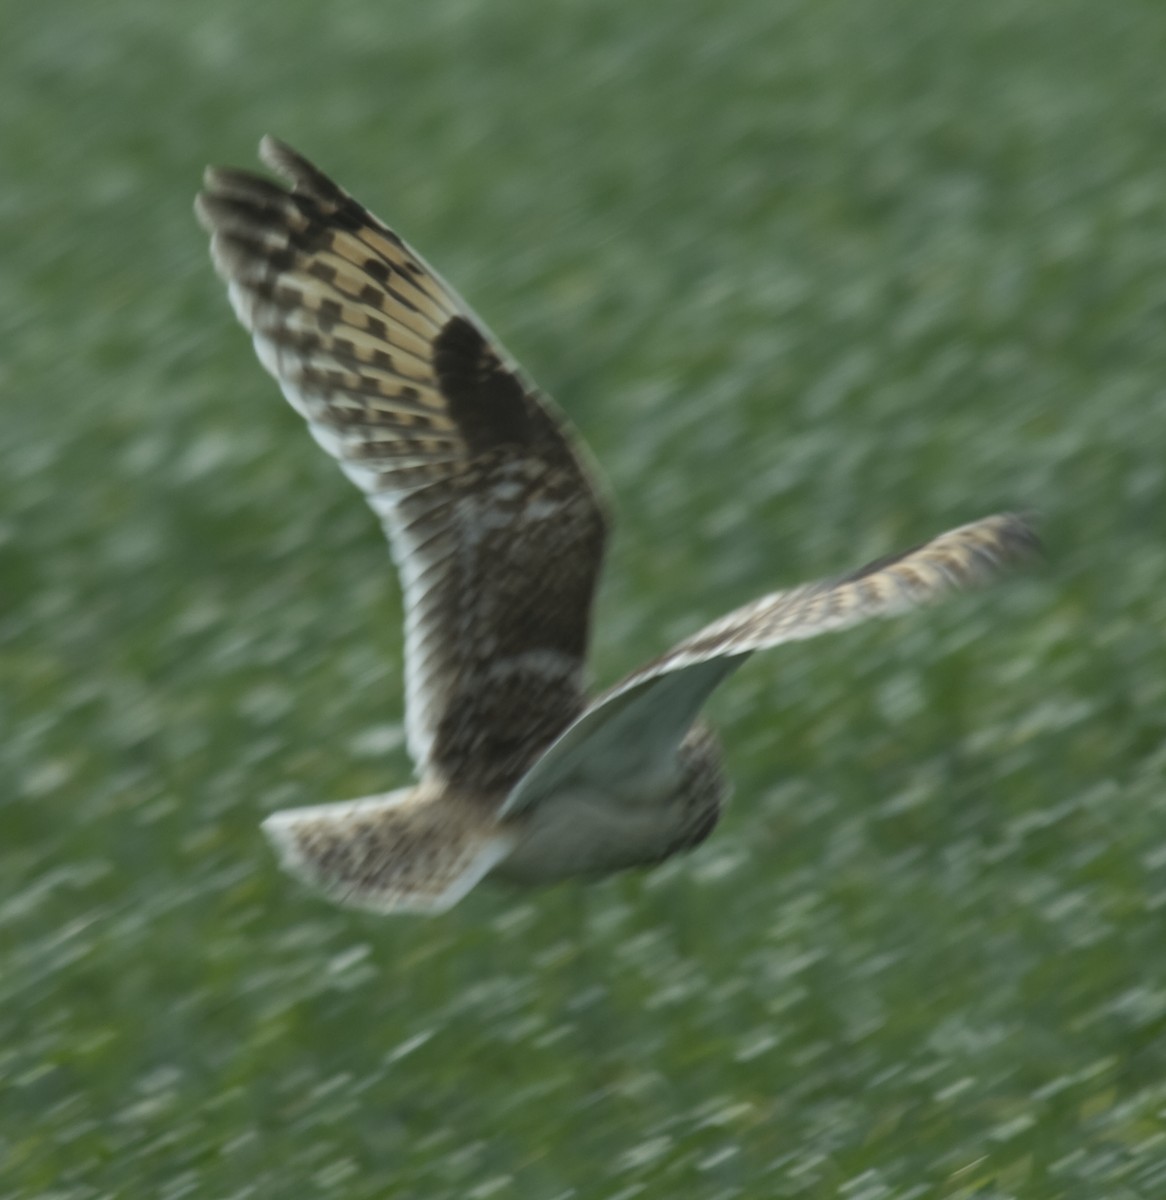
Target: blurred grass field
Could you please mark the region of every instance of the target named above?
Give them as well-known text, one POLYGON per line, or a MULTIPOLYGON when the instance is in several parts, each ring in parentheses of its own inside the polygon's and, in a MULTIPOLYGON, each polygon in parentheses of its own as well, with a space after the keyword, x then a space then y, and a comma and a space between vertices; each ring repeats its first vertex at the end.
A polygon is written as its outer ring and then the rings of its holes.
POLYGON ((0 78, 0 1198, 355 1198, 592 1200, 753 1198, 1117 1200, 1166 1196, 1166 478, 1166 8, 1156 1, 679 0, 669 5, 515 0, 155 3, 6 0, 0 78), (440 920, 386 920, 334 910, 278 873, 257 826, 269 809, 383 791, 409 777, 402 739, 400 600, 374 520, 258 367, 213 275, 189 206, 205 161, 247 165, 268 130, 315 158, 438 265, 572 417, 606 469, 622 521, 600 607, 594 663, 604 683, 731 606, 775 586, 839 570, 1003 506, 1043 512, 1049 561, 1033 578, 926 615, 760 656, 716 699, 738 796, 713 840, 653 873, 529 894, 481 889, 440 920))

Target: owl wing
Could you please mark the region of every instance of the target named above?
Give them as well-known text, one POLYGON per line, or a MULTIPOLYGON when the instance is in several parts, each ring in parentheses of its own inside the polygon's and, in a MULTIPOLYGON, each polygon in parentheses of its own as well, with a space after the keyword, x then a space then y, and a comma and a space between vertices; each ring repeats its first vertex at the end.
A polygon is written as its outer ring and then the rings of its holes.
POLYGON ((1014 514, 999 514, 959 527, 903 553, 877 560, 841 577, 767 595, 720 618, 637 671, 601 697, 551 745, 509 795, 502 812, 517 813, 555 791, 573 786, 635 791, 636 783, 668 772, 677 748, 711 692, 755 651, 849 627, 872 618, 894 615, 935 601, 950 593, 986 583, 1003 569, 1037 551, 1037 537, 1027 522, 1014 514))
POLYGON ((290 189, 248 172, 210 168, 196 203, 197 216, 211 235, 212 258, 261 362, 383 522, 401 578, 405 604, 407 735, 409 751, 422 774, 482 790, 508 786, 583 708, 583 675, 592 601, 602 561, 608 521, 588 464, 564 418, 526 380, 460 298, 400 238, 309 162, 272 138, 262 140, 260 158, 291 185, 290 189))

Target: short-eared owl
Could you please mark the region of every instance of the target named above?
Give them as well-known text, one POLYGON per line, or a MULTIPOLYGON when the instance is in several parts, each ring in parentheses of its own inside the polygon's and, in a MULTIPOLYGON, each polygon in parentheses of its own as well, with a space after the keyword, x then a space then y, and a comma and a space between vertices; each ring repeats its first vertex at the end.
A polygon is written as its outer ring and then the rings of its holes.
POLYGON ((609 523, 585 454, 564 417, 528 379, 452 289, 407 244, 304 158, 269 137, 259 148, 263 161, 290 184, 290 190, 249 172, 210 168, 196 207, 239 320, 251 334, 259 360, 381 519, 400 574, 405 602, 407 741, 419 775, 417 785, 362 800, 275 813, 264 823, 287 868, 340 902, 383 911, 444 911, 487 874, 530 883, 656 863, 705 839, 729 794, 715 739, 697 715, 707 698, 752 652, 906 610, 988 579, 1036 546, 1024 520, 1009 514, 989 516, 836 579, 771 593, 715 621, 594 700, 586 698, 584 676, 590 612, 609 523))

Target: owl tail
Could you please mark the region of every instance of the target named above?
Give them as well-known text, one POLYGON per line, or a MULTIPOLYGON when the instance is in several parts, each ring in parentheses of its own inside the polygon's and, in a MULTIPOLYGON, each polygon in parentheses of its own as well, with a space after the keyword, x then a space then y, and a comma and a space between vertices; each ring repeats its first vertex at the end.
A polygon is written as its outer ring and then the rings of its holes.
POLYGON ((263 827, 288 872, 341 904, 383 913, 396 912, 440 913, 452 906, 510 852, 514 838, 500 827, 494 814, 483 805, 454 799, 421 786, 349 802, 279 811, 264 820, 263 827))

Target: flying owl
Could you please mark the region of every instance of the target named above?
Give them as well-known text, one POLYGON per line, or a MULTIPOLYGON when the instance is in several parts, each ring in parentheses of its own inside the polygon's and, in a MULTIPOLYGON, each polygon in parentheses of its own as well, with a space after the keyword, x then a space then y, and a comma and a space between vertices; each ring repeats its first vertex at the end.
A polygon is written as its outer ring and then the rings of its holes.
POLYGON ((610 523, 585 450, 561 413, 526 377, 457 294, 405 242, 302 156, 266 137, 259 156, 291 189, 247 171, 210 168, 195 207, 236 314, 253 339, 256 354, 318 441, 362 492, 383 525, 404 588, 407 745, 417 770, 417 784, 365 799, 276 812, 263 825, 287 869, 338 902, 380 912, 445 911, 487 875, 522 883, 542 883, 654 864, 700 843, 713 829, 730 793, 717 741, 697 715, 712 691, 756 651, 896 614, 988 580, 1037 548, 1031 527, 1015 514, 992 515, 839 577, 771 593, 715 621, 594 699, 585 694, 585 665, 591 610, 610 523))

